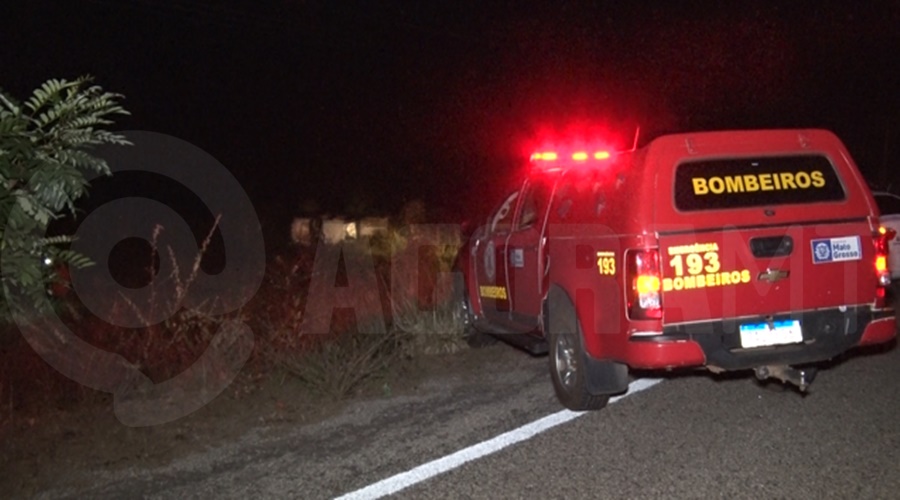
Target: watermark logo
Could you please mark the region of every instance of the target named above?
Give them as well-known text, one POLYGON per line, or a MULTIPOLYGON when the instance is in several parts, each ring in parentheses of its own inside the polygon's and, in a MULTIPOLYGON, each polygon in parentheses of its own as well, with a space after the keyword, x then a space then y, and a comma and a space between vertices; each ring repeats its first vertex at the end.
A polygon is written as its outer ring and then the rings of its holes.
POLYGON ((136 172, 161 176, 190 190, 213 214, 224 249, 224 267, 217 274, 208 274, 199 266, 198 256, 202 252, 187 221, 175 210, 153 199, 133 197, 116 199, 87 214, 78 229, 72 249, 92 259, 98 265, 72 271, 73 287, 79 299, 96 317, 110 325, 128 328, 167 327, 165 322, 184 309, 201 310, 204 316, 222 319, 213 323, 217 329, 203 353, 188 368, 170 379, 156 383, 123 356, 103 350, 78 337, 57 315, 38 314, 37 309, 18 311, 13 317, 24 337, 49 365, 73 380, 88 387, 113 394, 115 415, 127 426, 151 426, 173 421, 196 411, 220 394, 234 379, 250 356, 255 341, 251 330, 235 313, 255 295, 265 272, 264 244, 259 221, 250 199, 233 175, 216 159, 195 146, 174 137, 146 131, 125 132, 133 147, 105 147, 96 153, 107 161, 113 173, 136 172), (107 262, 114 245, 131 237, 153 242, 161 253, 158 270, 147 285, 136 289, 122 286, 112 276, 107 262), (110 308, 114 300, 129 305, 124 308, 110 308))

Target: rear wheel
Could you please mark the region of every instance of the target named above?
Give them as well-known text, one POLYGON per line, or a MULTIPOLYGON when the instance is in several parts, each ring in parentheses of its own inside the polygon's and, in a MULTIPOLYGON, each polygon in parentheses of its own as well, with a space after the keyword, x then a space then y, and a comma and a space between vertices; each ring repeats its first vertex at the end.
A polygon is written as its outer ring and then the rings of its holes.
POLYGON ((568 304, 564 306, 558 305, 550 310, 548 336, 550 373, 557 397, 564 406, 573 411, 597 410, 606 406, 610 396, 592 394, 587 390, 586 355, 582 340, 582 333, 572 307, 568 304))
POLYGON ((469 346, 475 348, 483 347, 497 343, 497 339, 476 329, 474 325, 474 320, 468 295, 462 274, 458 273, 454 278, 454 292, 453 296, 454 306, 454 316, 458 324, 462 326, 463 337, 469 346))

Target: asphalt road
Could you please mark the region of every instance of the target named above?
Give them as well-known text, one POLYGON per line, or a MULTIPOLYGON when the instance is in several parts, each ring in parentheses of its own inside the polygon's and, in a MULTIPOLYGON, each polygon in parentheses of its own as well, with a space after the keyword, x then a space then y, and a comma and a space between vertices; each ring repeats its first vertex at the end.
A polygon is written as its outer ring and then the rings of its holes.
POLYGON ((553 396, 544 358, 533 358, 500 344, 465 355, 475 357, 474 368, 431 379, 407 395, 356 404, 337 417, 321 424, 276 432, 262 428, 225 447, 198 453, 160 469, 100 473, 81 482, 92 487, 48 491, 45 497, 154 498, 331 498, 355 491, 553 414, 569 420, 534 436, 397 492, 399 498, 899 498, 900 486, 900 349, 848 358, 819 373, 807 396, 774 383, 762 387, 749 376, 718 378, 700 372, 670 377, 646 390, 624 398, 599 412, 578 415, 563 412, 553 396))

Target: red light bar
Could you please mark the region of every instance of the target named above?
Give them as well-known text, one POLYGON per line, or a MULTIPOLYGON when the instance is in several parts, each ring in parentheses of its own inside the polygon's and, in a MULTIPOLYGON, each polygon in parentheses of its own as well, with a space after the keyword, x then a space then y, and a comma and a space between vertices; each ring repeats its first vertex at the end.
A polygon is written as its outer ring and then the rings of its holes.
POLYGON ((558 156, 556 152, 536 152, 531 155, 531 161, 553 161, 557 160, 558 156))
MULTIPOLYGON (((597 151, 592 154, 585 151, 576 151, 571 154, 571 158, 573 161, 582 162, 592 159, 598 161, 607 160, 611 158, 611 153, 608 151, 597 151)), ((559 153, 552 151, 545 151, 541 152, 535 152, 530 157, 531 162, 548 162, 557 161, 560 157, 559 153)))

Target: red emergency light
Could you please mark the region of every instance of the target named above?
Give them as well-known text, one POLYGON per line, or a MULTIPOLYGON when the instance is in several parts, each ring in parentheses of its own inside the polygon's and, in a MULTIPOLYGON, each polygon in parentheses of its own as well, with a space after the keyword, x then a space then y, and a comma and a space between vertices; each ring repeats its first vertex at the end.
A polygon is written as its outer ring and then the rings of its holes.
POLYGON ((556 151, 542 151, 533 153, 530 157, 531 162, 555 162, 562 161, 569 158, 574 162, 603 161, 611 158, 611 153, 605 150, 597 151, 590 153, 584 150, 576 150, 578 151, 561 153, 556 151))
POLYGON ((609 134, 586 134, 581 131, 559 135, 547 133, 543 134, 546 138, 531 143, 530 163, 535 172, 556 172, 569 168, 608 168, 615 161, 619 154, 636 151, 639 134, 639 128, 635 131, 634 146, 629 150, 623 150, 615 146, 616 142, 605 139, 609 134))
POLYGON ((558 158, 558 154, 555 152, 536 152, 531 155, 531 162, 540 161, 556 161, 558 158))

